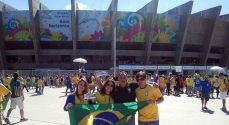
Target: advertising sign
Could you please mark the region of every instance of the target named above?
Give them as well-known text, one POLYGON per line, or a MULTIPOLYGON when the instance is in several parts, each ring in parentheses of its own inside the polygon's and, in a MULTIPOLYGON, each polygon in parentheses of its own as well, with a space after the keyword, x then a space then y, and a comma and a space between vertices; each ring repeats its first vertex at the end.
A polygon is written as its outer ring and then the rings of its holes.
POLYGON ((71 15, 71 11, 69 10, 40 10, 39 12, 40 30, 40 40, 43 41, 70 41, 72 40, 71 15))

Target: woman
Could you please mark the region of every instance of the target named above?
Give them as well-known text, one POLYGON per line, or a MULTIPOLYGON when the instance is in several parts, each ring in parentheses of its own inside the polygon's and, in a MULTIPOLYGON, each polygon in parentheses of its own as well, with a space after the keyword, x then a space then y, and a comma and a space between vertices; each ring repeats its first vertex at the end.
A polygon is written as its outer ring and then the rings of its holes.
POLYGON ((64 106, 64 110, 67 111, 70 106, 71 108, 73 104, 91 104, 92 102, 90 100, 84 99, 84 94, 88 93, 88 84, 84 79, 80 79, 76 88, 76 91, 73 93, 69 95, 68 96, 66 102, 64 106))
POLYGON ((38 82, 37 83, 38 89, 37 93, 41 95, 42 94, 42 90, 44 82, 44 80, 40 77, 42 76, 38 76, 38 82))
POLYGON ((56 88, 59 88, 60 86, 60 80, 58 76, 56 76, 55 80, 56 84, 56 88))
POLYGON ((96 103, 99 104, 113 104, 114 102, 113 97, 114 99, 115 87, 115 82, 111 80, 107 80, 104 84, 103 88, 98 92, 97 91, 95 95, 96 99, 96 103))

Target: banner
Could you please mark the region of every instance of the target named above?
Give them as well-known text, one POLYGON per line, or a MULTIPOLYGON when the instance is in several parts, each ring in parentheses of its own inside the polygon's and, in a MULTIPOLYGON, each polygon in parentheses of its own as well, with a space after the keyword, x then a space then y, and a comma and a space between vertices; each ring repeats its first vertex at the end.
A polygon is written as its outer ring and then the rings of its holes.
POLYGON ((107 41, 105 42, 111 41, 111 37, 110 22, 110 11, 88 11, 84 10, 82 11, 78 11, 78 29, 79 41, 107 41))
POLYGON ((177 36, 179 31, 180 17, 179 15, 163 14, 158 14, 157 17, 154 28, 153 37, 152 41, 154 42, 163 43, 176 43, 177 41, 177 36))
POLYGON ((142 101, 144 102, 132 102, 128 103, 110 104, 106 104, 84 105, 76 104, 71 107, 68 111, 70 120, 70 125, 114 125, 124 125, 129 118, 133 115, 139 110, 147 105, 146 101, 142 101))
POLYGON ((4 35, 5 41, 32 41, 33 36, 32 35, 31 24, 30 20, 30 16, 29 11, 2 11, 2 15, 4 31, 4 35))
POLYGON ((144 42, 145 38, 146 24, 146 17, 145 13, 129 12, 117 12, 117 17, 116 26, 117 30, 116 37, 117 37, 116 39, 117 41, 126 42, 144 42))
POLYGON ((71 11, 69 10, 41 10, 39 11, 40 27, 40 37, 41 41, 70 41, 72 40, 71 17, 71 11))

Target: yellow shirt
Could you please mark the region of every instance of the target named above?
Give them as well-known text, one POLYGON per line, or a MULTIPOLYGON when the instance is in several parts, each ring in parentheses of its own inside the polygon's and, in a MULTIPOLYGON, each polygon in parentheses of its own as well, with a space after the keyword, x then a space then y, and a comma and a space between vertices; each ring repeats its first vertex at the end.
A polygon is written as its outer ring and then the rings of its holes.
POLYGON ((159 83, 163 85, 167 84, 166 83, 166 81, 164 77, 160 77, 159 79, 159 83))
POLYGON ((10 77, 6 77, 5 79, 4 77, 4 83, 2 83, 6 86, 10 87, 11 78, 10 77))
POLYGON ((171 81, 174 86, 176 86, 176 82, 174 77, 173 78, 172 76, 171 81))
MULTIPOLYGON (((150 99, 155 100, 156 100, 161 97, 162 97, 162 95, 159 89, 150 84, 148 84, 145 88, 141 89, 140 87, 136 88, 136 90, 135 90, 138 101, 145 101, 150 99)), ((159 118, 158 108, 157 104, 150 104, 140 110, 139 111, 138 117, 139 121, 146 122, 152 121, 156 121, 160 119, 159 118)))
POLYGON ((214 83, 214 79, 213 78, 209 78, 209 80, 212 86, 214 83))
POLYGON ((86 99, 84 99, 84 95, 80 95, 79 97, 80 97, 79 99, 76 95, 75 98, 75 104, 88 104, 88 100, 86 99))
POLYGON ((79 80, 80 79, 76 77, 78 76, 74 76, 74 78, 73 76, 71 80, 73 84, 77 84, 79 80))
POLYGON ((96 92, 95 96, 96 98, 96 103, 99 104, 113 104, 114 102, 114 100, 108 95, 103 95, 99 92, 96 92))
MULTIPOLYGON (((94 86, 94 82, 95 78, 96 77, 92 76, 91 77, 92 82, 88 85, 93 86, 94 86)), ((90 78, 90 77, 89 76, 89 78, 90 78)))
POLYGON ((57 78, 55 79, 56 83, 59 83, 60 82, 59 78, 57 78))
POLYGON ((130 82, 132 82, 132 78, 130 77, 128 77, 127 80, 128 84, 130 82))
POLYGON ((31 82, 35 83, 35 77, 32 77, 31 80, 31 82))
POLYGON ((18 79, 20 79, 22 84, 24 85, 25 84, 25 80, 21 77, 18 79))
MULTIPOLYGON (((3 95, 6 95, 11 91, 7 89, 4 85, 0 84, 0 101, 3 101, 3 97, 2 99, 3 95)), ((3 108, 2 103, 0 106, 0 110, 4 109, 3 108)))
POLYGON ((220 92, 226 92, 227 83, 228 83, 227 79, 226 78, 224 83, 224 78, 220 79, 222 78, 218 78, 218 81, 220 85, 219 86, 220 92))
POLYGON ((44 82, 42 79, 39 79, 37 85, 38 86, 42 86, 44 82))
POLYGON ((193 86, 194 80, 193 78, 186 78, 185 83, 186 81, 187 86, 193 86))

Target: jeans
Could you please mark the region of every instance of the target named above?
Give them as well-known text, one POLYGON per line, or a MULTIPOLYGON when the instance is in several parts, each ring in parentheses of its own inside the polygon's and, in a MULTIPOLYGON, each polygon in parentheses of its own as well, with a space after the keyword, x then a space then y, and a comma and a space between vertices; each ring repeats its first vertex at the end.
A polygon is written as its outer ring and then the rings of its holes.
POLYGON ((157 121, 148 122, 144 122, 138 121, 138 123, 140 125, 159 125, 159 120, 157 121))
POLYGON ((135 125, 135 115, 133 115, 128 121, 126 124, 127 125, 135 125))
POLYGON ((43 93, 41 93, 42 91, 42 86, 38 86, 38 92, 36 93, 41 94, 43 93))

